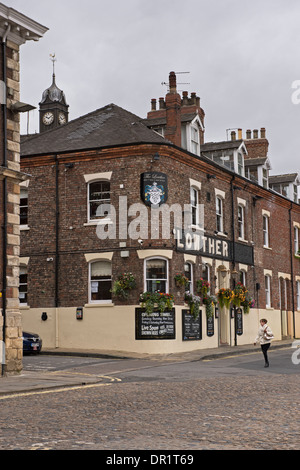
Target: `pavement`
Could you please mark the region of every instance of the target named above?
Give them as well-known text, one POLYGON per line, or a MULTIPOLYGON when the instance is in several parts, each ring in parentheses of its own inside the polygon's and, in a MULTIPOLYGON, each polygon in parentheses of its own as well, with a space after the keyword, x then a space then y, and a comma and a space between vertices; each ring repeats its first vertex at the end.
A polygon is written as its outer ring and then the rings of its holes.
MULTIPOLYGON (((71 374, 69 371, 31 371, 23 370, 20 375, 0 377, 0 400, 18 394, 37 393, 48 393, 52 390, 57 389, 73 388, 111 382, 118 380, 111 377, 102 377, 76 373, 71 374)), ((142 359, 147 361, 176 363, 181 362, 191 362, 216 359, 223 357, 227 357, 255 352, 255 350, 260 351, 260 347, 252 345, 232 346, 222 346, 218 348, 206 349, 201 349, 187 352, 168 354, 143 354, 122 352, 122 351, 85 350, 55 349, 44 349, 41 354, 46 355, 54 355, 84 357, 115 359, 123 360, 130 359, 142 359)), ((271 350, 278 349, 287 349, 292 347, 293 340, 289 339, 285 340, 272 342, 271 350)))

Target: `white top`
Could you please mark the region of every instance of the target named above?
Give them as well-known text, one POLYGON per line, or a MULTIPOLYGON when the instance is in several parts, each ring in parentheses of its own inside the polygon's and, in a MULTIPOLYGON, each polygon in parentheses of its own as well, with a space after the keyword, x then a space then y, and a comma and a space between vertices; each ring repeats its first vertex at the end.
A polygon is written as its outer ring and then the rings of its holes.
POLYGON ((268 339, 264 338, 264 331, 265 333, 265 330, 268 335, 273 337, 273 335, 272 331, 268 325, 266 324, 263 325, 265 326, 260 326, 259 331, 258 329, 258 334, 255 340, 256 344, 258 342, 261 344, 271 343, 271 339, 268 339))

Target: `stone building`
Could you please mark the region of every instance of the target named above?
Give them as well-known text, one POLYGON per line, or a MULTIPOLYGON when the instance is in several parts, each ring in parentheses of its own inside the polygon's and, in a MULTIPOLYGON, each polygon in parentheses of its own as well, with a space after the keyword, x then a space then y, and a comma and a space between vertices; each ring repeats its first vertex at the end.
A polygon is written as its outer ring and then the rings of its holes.
POLYGON ((21 169, 33 177, 22 186, 23 195, 21 235, 21 267, 20 306, 26 328, 41 334, 45 347, 116 350, 155 353, 164 353, 220 346, 252 343, 261 317, 268 317, 277 338, 300 335, 300 273, 299 250, 300 207, 297 202, 269 188, 269 171, 268 142, 265 129, 243 132, 239 129, 225 142, 205 143, 204 124, 205 114, 196 95, 177 94, 176 74, 171 73, 168 93, 157 108, 154 98, 147 118, 143 119, 113 104, 34 136, 24 136, 21 147, 21 169), (200 294, 198 290, 201 279, 209 282, 209 295, 214 296, 222 289, 232 288, 242 281, 255 304, 248 314, 222 305, 210 315, 211 304, 201 303, 200 313, 195 320, 189 312, 200 294), (158 301, 173 296, 174 304, 165 315, 156 308, 155 312, 146 314, 140 295, 159 291, 158 301), (116 282, 130 272, 135 279, 135 287, 124 292, 116 282), (180 279, 186 282, 185 288, 178 283, 180 279))
POLYGON ((0 154, 0 222, 1 227, 0 238, 0 269, 1 273, 0 288, 1 295, 0 339, 1 364, 2 368, 1 375, 18 373, 22 368, 22 326, 19 305, 19 265, 20 243, 19 218, 20 183, 28 177, 20 171, 20 124, 19 113, 30 109, 31 107, 20 101, 20 62, 19 58, 20 46, 31 40, 38 41, 48 29, 15 10, 0 3, 0 35, 1 39, 0 54, 1 69, 0 74, 1 116, 0 139, 1 143, 0 154))

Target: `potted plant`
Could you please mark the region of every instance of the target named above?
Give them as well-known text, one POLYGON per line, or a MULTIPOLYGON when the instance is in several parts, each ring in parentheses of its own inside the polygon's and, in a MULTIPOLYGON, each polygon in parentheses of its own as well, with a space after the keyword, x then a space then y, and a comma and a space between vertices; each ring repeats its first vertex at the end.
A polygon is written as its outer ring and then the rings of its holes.
POLYGON ((136 286, 136 281, 132 273, 124 273, 118 277, 117 281, 115 281, 111 290, 113 294, 124 299, 127 299, 129 295, 129 291, 135 288, 136 286))
POLYGON ((177 273, 174 277, 175 282, 177 287, 187 287, 189 284, 189 280, 185 275, 181 273, 177 273))
POLYGON ((140 295, 140 301, 142 308, 144 308, 147 314, 151 314, 157 309, 161 313, 167 310, 172 310, 174 303, 174 298, 172 294, 168 294, 159 292, 145 292, 140 295))
POLYGON ((196 319, 199 315, 201 300, 201 298, 190 293, 186 293, 185 296, 185 301, 188 303, 191 315, 196 319))
POLYGON ((232 301, 234 297, 234 292, 229 288, 223 288, 219 290, 217 294, 217 298, 221 308, 225 307, 228 308, 229 308, 232 301))

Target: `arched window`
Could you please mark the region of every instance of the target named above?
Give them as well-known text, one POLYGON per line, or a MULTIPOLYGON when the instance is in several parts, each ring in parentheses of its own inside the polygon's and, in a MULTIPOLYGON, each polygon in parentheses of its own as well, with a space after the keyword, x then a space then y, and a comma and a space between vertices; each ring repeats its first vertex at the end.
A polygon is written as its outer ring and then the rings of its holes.
POLYGON ((108 303, 112 302, 112 296, 111 292, 112 284, 112 267, 110 261, 95 261, 89 264, 89 269, 90 273, 89 274, 90 281, 89 296, 89 301, 92 303, 108 303))
POLYGON ((192 263, 188 262, 187 261, 184 265, 184 273, 187 278, 188 278, 189 282, 188 286, 186 286, 186 291, 192 294, 194 293, 193 276, 193 267, 192 263))
POLYGON ((150 258, 145 260, 145 277, 144 275, 145 283, 145 291, 150 292, 154 292, 158 291, 164 293, 168 293, 169 286, 168 277, 168 260, 162 258, 156 257, 158 258, 150 258))
POLYGON ((266 308, 270 308, 271 306, 271 277, 270 275, 266 275, 265 278, 265 286, 266 304, 266 308))

